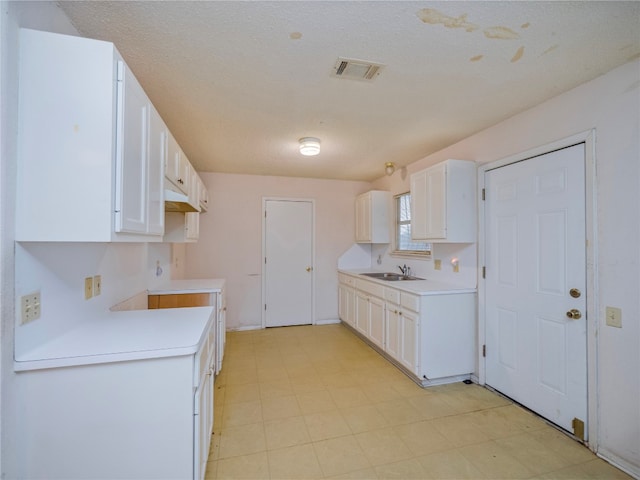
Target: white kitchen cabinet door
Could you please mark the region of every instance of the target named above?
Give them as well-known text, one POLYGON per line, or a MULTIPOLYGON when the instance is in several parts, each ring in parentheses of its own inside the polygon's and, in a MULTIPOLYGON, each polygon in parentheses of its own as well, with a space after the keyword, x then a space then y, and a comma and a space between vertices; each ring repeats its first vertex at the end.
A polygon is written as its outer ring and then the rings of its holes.
POLYGON ((222 368, 223 361, 226 344, 226 317, 227 307, 225 290, 223 288, 217 295, 216 301, 217 311, 217 325, 216 348, 216 366, 215 368, 216 374, 219 374, 222 368))
POLYGON ((355 235, 357 243, 389 243, 390 234, 389 233, 390 228, 389 219, 390 195, 388 191, 370 191, 356 197, 356 209, 355 218, 356 230, 355 235))
POLYGON ((338 290, 338 303, 339 317, 343 322, 347 323, 349 304, 349 287, 343 285, 339 285, 338 290))
POLYGON ((160 116, 153 106, 150 106, 149 129, 147 180, 147 232, 156 235, 162 235, 164 232, 164 222, 165 218, 164 203, 164 170, 166 151, 167 136, 168 132, 166 127, 160 116))
POLYGON ((448 160, 413 174, 410 179, 411 199, 411 232, 413 240, 448 243, 472 243, 476 241, 477 234, 476 211, 476 167, 474 162, 459 160, 448 160))
POLYGON ((116 164, 116 196, 116 232, 139 233, 147 233, 147 168, 149 109, 150 104, 144 92, 130 70, 122 62, 118 62, 118 103, 119 107, 118 130, 118 150, 116 164))
POLYGON ((194 242, 198 240, 199 236, 199 226, 200 214, 197 212, 189 212, 185 214, 185 238, 187 242, 194 242))
POLYGON ((189 184, 188 191, 189 203, 195 208, 199 211, 201 210, 200 203, 200 188, 202 183, 195 169, 189 162, 188 166, 189 184))
POLYGON ((355 326, 356 330, 366 337, 368 337, 369 311, 369 300, 368 296, 358 291, 355 296, 356 298, 356 319, 355 326))
POLYGON ((157 196, 150 202, 151 191, 157 188, 157 178, 150 179, 163 167, 149 163, 149 129, 151 103, 113 44, 84 38, 25 29, 21 29, 20 36, 18 119, 19 123, 16 194, 16 241, 147 242, 162 241, 157 207, 164 208, 157 196))
POLYGON ((370 223, 371 215, 370 211, 371 207, 370 197, 366 195, 361 195, 356 198, 356 213, 355 217, 356 223, 356 242, 371 242, 371 228, 370 223))
POLYGON ((419 314, 410 311, 404 310, 400 314, 400 359, 401 364, 415 375, 419 375, 419 314))
POLYGON ((202 179, 198 175, 197 180, 199 184, 199 203, 201 212, 206 212, 208 209, 209 199, 209 195, 207 190, 202 179))
POLYGON ((195 243, 199 238, 199 212, 165 212, 165 228, 164 241, 171 243, 195 243))
POLYGON ((376 297, 369 297, 369 332, 368 336, 369 340, 380 348, 384 348, 385 318, 385 306, 384 301, 376 297))
POLYGON ((386 318, 386 327, 385 352, 394 359, 400 361, 400 342, 401 334, 400 329, 401 325, 400 312, 400 307, 396 304, 387 303, 385 312, 386 318))
POLYGON ((355 326, 355 317, 356 305, 355 292, 352 287, 345 285, 339 285, 339 318, 344 322, 351 326, 355 326))
POLYGON ((189 167, 190 165, 187 159, 173 135, 169 134, 167 145, 168 150, 165 165, 165 177, 177 190, 186 195, 189 193, 190 180, 189 167))
POLYGON ((208 458, 214 417, 213 413, 213 372, 210 368, 205 375, 194 396, 194 480, 202 480, 205 476, 208 458))

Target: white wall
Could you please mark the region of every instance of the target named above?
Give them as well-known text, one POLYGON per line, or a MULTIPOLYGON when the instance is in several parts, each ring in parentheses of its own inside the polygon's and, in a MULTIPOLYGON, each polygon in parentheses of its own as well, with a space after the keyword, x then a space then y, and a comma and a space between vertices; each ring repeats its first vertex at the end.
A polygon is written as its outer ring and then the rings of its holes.
POLYGON ((337 262, 339 257, 354 244, 354 196, 370 189, 367 182, 336 181, 299 178, 209 173, 200 173, 210 195, 209 211, 200 217, 200 238, 197 244, 188 244, 186 258, 186 276, 190 278, 225 278, 227 282, 227 325, 229 329, 257 328, 261 326, 262 301, 261 296, 262 248, 262 197, 303 198, 315 199, 316 227, 315 252, 315 285, 316 305, 315 320, 338 320, 337 295, 337 262))
POLYGON ((480 164, 491 162, 541 146, 583 131, 595 129, 597 232, 596 291, 588 294, 594 295, 598 310, 590 321, 597 323, 597 370, 589 373, 589 383, 597 382, 597 407, 599 422, 598 451, 640 477, 640 295, 640 144, 640 62, 636 61, 622 66, 600 77, 408 166, 404 177, 399 171, 391 177, 384 177, 375 182, 375 187, 398 193, 409 190, 408 174, 450 158, 474 160, 480 164), (605 326, 604 311, 606 305, 622 308, 623 329, 605 326))

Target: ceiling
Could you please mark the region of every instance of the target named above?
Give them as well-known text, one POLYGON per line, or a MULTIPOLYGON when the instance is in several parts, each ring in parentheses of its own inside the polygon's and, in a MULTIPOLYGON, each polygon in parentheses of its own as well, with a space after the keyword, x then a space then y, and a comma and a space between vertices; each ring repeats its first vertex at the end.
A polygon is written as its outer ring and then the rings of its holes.
POLYGON ((385 161, 402 167, 604 73, 640 55, 640 2, 606 1, 506 1, 417 2, 401 1, 176 1, 60 1, 60 5, 81 35, 114 42, 197 171, 357 180, 371 180, 383 176, 385 161), (338 57, 370 61, 385 65, 372 81, 333 77, 338 57), (304 158, 298 151, 298 138, 310 136, 321 139, 321 154, 304 158))

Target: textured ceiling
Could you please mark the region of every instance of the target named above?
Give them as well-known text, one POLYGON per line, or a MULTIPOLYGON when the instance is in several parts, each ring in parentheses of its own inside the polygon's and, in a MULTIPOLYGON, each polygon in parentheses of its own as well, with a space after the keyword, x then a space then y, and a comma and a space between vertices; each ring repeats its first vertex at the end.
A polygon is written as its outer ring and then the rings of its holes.
POLYGON ((202 171, 359 180, 370 180, 383 176, 386 161, 404 166, 640 56, 640 2, 593 1, 511 2, 299 1, 272 2, 262 1, 141 1, 66 1, 58 3, 82 35, 114 42, 196 169, 202 171), (372 82, 336 78, 331 75, 338 56, 385 64, 381 74, 372 82), (299 137, 320 137, 323 151, 316 157, 302 157, 297 150, 299 137))

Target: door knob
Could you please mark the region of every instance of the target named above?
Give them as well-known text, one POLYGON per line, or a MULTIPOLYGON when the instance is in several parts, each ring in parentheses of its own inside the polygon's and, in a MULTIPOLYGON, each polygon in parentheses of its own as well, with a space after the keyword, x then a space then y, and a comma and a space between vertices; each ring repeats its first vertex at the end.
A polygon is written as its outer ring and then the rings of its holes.
POLYGON ((313 269, 313 267, 309 266, 307 268, 306 266, 306 271, 309 272, 311 272, 313 269))
POLYGON ((572 309, 568 311, 567 310, 566 315, 568 318, 576 320, 581 318, 582 315, 580 311, 576 309, 572 309))

